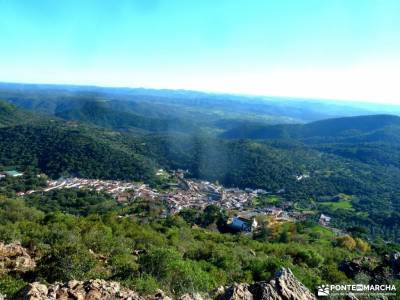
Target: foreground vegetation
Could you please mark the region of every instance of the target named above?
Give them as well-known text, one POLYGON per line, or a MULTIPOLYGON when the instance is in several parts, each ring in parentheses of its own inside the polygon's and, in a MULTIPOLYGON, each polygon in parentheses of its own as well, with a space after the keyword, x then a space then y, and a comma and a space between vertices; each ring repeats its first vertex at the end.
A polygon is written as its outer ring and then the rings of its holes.
MULTIPOLYGON (((161 219, 162 203, 139 200, 128 206, 113 206, 105 210, 103 206, 93 207, 89 214, 87 208, 94 195, 88 192, 78 193, 60 191, 60 195, 49 195, 46 202, 36 206, 34 197, 26 202, 21 199, 0 198, 0 239, 6 242, 21 241, 37 260, 36 270, 24 275, 12 274, 0 276, 0 291, 10 295, 15 293, 28 282, 35 281, 51 282, 75 279, 84 280, 94 278, 112 279, 143 293, 152 293, 159 287, 171 294, 198 291, 208 291, 218 286, 236 282, 249 282, 269 279, 280 266, 290 267, 299 279, 312 290, 320 283, 352 282, 339 269, 339 264, 346 259, 367 255, 375 256, 391 249, 371 248, 366 242, 356 238, 338 238, 330 231, 312 223, 284 224, 277 226, 266 226, 254 238, 238 234, 221 233, 216 229, 223 212, 213 208, 197 214, 197 218, 189 218, 194 214, 186 213, 161 219), (68 207, 72 214, 62 213, 68 207)), ((107 203, 106 198, 99 203, 107 203)))

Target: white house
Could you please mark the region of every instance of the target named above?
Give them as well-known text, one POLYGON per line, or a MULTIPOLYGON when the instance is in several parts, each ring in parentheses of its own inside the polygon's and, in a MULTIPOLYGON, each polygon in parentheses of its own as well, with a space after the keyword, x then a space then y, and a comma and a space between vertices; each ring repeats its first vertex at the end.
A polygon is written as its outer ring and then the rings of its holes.
POLYGON ((331 219, 332 218, 323 214, 322 213, 319 219, 319 224, 323 226, 329 226, 331 219))
POLYGON ((228 226, 235 230, 241 231, 252 232, 256 227, 257 229, 258 224, 255 218, 248 218, 239 216, 235 216, 235 217, 229 219, 228 222, 228 226))

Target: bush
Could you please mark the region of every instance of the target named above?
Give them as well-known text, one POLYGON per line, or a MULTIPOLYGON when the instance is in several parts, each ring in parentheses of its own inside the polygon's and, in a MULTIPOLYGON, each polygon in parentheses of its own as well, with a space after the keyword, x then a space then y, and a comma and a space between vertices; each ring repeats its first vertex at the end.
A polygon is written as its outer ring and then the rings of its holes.
POLYGON ((356 247, 356 242, 351 236, 347 235, 343 236, 336 239, 336 243, 337 245, 350 251, 353 251, 356 247))
POLYGON ((112 276, 115 278, 125 279, 133 276, 137 274, 139 270, 139 266, 132 255, 126 253, 122 254, 112 255, 108 263, 111 267, 112 271, 114 275, 112 276))
POLYGON ((148 274, 144 274, 134 280, 134 290, 141 294, 147 295, 150 294, 154 294, 159 287, 157 280, 152 276, 148 274))
POLYGON ((325 279, 330 283, 343 283, 348 281, 348 279, 346 275, 342 272, 338 270, 337 266, 333 264, 330 264, 324 267, 324 269, 325 279))
POLYGON ((293 249, 295 250, 290 250, 291 255, 292 255, 295 262, 298 263, 303 263, 307 264, 311 268, 320 266, 324 260, 324 258, 319 254, 315 251, 310 249, 306 250, 300 249, 301 250, 293 249))
POLYGON ((188 292, 202 291, 206 291, 214 287, 215 280, 206 272, 202 270, 200 266, 197 262, 184 260, 176 250, 165 248, 163 249, 158 249, 154 250, 140 258, 141 269, 142 273, 150 275, 160 282, 170 291, 175 294, 180 294, 188 292))
POLYGON ((357 250, 358 250, 363 253, 369 252, 371 249, 370 245, 365 241, 359 238, 355 238, 356 246, 357 250))
POLYGON ((78 244, 74 244, 59 248, 55 247, 39 262, 38 269, 38 273, 39 277, 43 278, 50 282, 61 281, 68 281, 73 279, 78 280, 84 280, 90 277, 89 273, 93 270, 96 265, 96 261, 92 254, 89 251, 78 244))
POLYGON ((253 279, 256 281, 265 281, 271 278, 276 271, 277 271, 281 264, 279 260, 277 258, 273 257, 269 257, 263 260, 261 259, 256 259, 252 260, 249 266, 249 268, 252 273, 253 279))
POLYGON ((8 275, 0 275, 0 294, 7 295, 9 298, 9 296, 13 296, 26 285, 25 281, 17 277, 13 277, 8 275))

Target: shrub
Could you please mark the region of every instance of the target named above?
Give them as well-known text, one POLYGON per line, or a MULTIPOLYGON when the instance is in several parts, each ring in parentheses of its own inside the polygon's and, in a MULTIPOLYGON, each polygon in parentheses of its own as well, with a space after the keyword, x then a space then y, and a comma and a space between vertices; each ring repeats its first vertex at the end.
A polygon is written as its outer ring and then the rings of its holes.
POLYGON ((359 238, 355 238, 356 246, 357 250, 358 250, 363 253, 369 252, 371 249, 370 245, 365 241, 359 238))
POLYGON ((139 292, 138 293, 146 295, 150 294, 154 294, 159 287, 157 280, 152 276, 148 274, 144 274, 139 277, 135 279, 133 284, 134 286, 135 291, 139 292))
POLYGON ((39 262, 38 269, 38 275, 50 282, 58 281, 81 280, 89 279, 89 275, 96 265, 96 260, 90 252, 81 245, 77 244, 72 244, 65 247, 55 247, 39 262))
POLYGON ((13 277, 8 275, 0 275, 0 294, 7 295, 8 297, 13 296, 26 285, 25 281, 17 277, 13 277))
POLYGON ((337 245, 350 251, 353 251, 356 247, 356 241, 350 236, 348 235, 344 235, 346 236, 338 237, 336 240, 337 245))
POLYGON ((145 255, 140 258, 141 269, 142 273, 150 275, 160 282, 170 291, 175 294, 180 294, 188 292, 202 291, 206 291, 214 287, 216 280, 206 272, 200 268, 200 264, 194 261, 184 260, 176 250, 165 248, 160 249, 156 249, 145 255))

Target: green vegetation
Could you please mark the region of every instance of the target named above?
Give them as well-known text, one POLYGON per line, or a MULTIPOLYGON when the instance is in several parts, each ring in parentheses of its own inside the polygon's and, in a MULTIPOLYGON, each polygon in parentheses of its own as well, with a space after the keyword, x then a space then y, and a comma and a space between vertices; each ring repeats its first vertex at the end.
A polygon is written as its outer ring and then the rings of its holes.
POLYGON ((106 194, 88 190, 74 189, 63 189, 59 190, 55 190, 44 193, 35 193, 26 197, 26 201, 30 206, 35 207, 47 213, 54 212, 62 212, 77 215, 88 215, 94 213, 104 213, 110 211, 115 210, 117 206, 116 200, 106 194))
POLYGON ((48 124, 41 124, 21 125, 12 127, 0 128, 0 164, 18 166, 22 168, 31 167, 38 168, 51 177, 70 176, 76 176, 92 178, 111 178, 145 180, 152 181, 156 170, 152 161, 130 149, 125 147, 121 136, 87 127, 71 124, 53 122, 48 124))
POLYGON ((365 141, 389 141, 390 137, 398 138, 398 131, 400 124, 400 117, 391 115, 371 115, 369 116, 362 116, 330 119, 313 122, 306 124, 274 125, 248 124, 231 129, 222 134, 224 138, 239 139, 291 139, 304 140, 308 142, 317 142, 340 141, 344 142, 365 141), (392 136, 385 136, 385 132, 394 134, 392 136))
MULTIPOLYGON (((342 260, 363 255, 366 251, 370 251, 363 241, 365 247, 348 247, 342 243, 338 243, 331 233, 318 226, 312 227, 305 223, 281 225, 279 238, 273 241, 268 235, 266 240, 253 240, 249 237, 241 235, 224 234, 199 227, 194 228, 178 216, 169 217, 163 220, 156 216, 150 217, 152 211, 133 208, 134 213, 122 218, 118 216, 126 207, 106 212, 100 210, 86 216, 87 208, 83 205, 81 211, 75 210, 76 216, 57 212, 64 200, 59 197, 50 197, 36 208, 29 206, 21 199, 0 199, 0 239, 6 242, 21 240, 23 245, 31 249, 38 260, 38 267, 26 277, 22 275, 3 276, 0 280, 1 292, 15 292, 28 280, 39 280, 51 282, 75 279, 81 280, 93 278, 101 278, 121 281, 125 285, 141 292, 151 292, 160 287, 169 293, 178 295, 185 292, 206 291, 218 286, 234 282, 250 282, 254 280, 266 280, 281 266, 291 267, 301 281, 311 288, 320 283, 334 278, 334 282, 352 281, 338 270, 338 265, 342 260), (289 237, 288 241, 281 242, 285 231, 289 237), (147 215, 147 223, 142 222, 147 215)), ((202 217, 205 226, 215 221, 215 209, 211 208, 202 217)))
POLYGON ((249 206, 254 207, 265 207, 269 205, 277 205, 281 203, 282 203, 282 198, 276 195, 269 195, 267 196, 259 196, 253 199, 252 203, 250 204, 249 205, 249 206))
MULTIPOLYGON (((187 169, 193 177, 219 182, 227 187, 262 188, 274 194, 281 189, 279 204, 272 199, 259 199, 255 206, 284 204, 290 202, 296 207, 325 213, 333 217, 333 225, 342 228, 361 226, 366 227, 372 237, 399 241, 400 226, 398 212, 400 199, 400 148, 396 137, 399 133, 398 126, 399 117, 382 115, 325 120, 303 125, 262 125, 263 130, 285 131, 275 136, 279 140, 229 140, 218 138, 214 133, 223 130, 234 133, 234 127, 240 125, 240 131, 255 123, 245 118, 234 122, 216 115, 194 117, 187 109, 179 110, 181 100, 164 104, 155 99, 150 110, 148 99, 142 102, 119 95, 70 93, 67 98, 58 98, 49 91, 44 98, 49 100, 34 100, 31 107, 22 99, 12 101, 28 108, 51 113, 69 120, 68 122, 36 116, 37 120, 26 118, 31 123, 0 128, 0 165, 13 166, 18 169, 35 168, 51 177, 68 176, 113 179, 133 179, 160 186, 167 178, 155 175, 158 169, 187 169), (353 198, 349 203, 320 204, 343 193, 353 198), (169 116, 161 109, 164 105, 175 105, 169 116), (180 119, 173 127, 167 120, 180 119), (191 116, 194 126, 189 126, 185 123, 191 116), (310 176, 297 181, 298 176, 304 174, 310 176), (72 120, 79 120, 86 123, 78 123, 72 120)), ((17 124, 19 110, 7 104, 12 113, 17 124)))
POLYGON ((319 204, 323 206, 327 206, 333 210, 337 209, 352 210, 353 210, 351 202, 348 202, 342 201, 340 202, 320 202, 319 204))
MULTIPOLYGON (((274 102, 254 97, 250 106, 242 97, 195 93, 183 91, 113 89, 43 86, 37 89, 27 86, 0 85, 0 97, 31 112, 22 110, 8 103, 0 102, 0 169, 15 169, 25 173, 22 177, 8 177, 0 179, 0 240, 7 242, 19 240, 37 260, 37 269, 25 275, 9 274, 0 276, 0 292, 13 295, 28 282, 36 280, 48 282, 81 279, 101 278, 119 281, 140 292, 151 293, 160 287, 172 295, 195 291, 207 291, 215 287, 235 282, 266 280, 281 266, 290 267, 301 281, 312 289, 320 283, 353 282, 339 268, 341 262, 358 257, 369 256, 376 260, 399 248, 400 234, 400 117, 383 115, 331 119, 304 124, 270 124, 300 121, 314 121, 332 115, 325 106, 274 102), (167 173, 155 175, 160 168, 167 170, 185 169, 192 177, 218 182, 227 187, 262 188, 271 193, 257 198, 249 205, 258 209, 268 206, 290 206, 303 212, 310 212, 307 222, 283 223, 259 215, 260 228, 252 237, 229 233, 224 224, 233 211, 221 211, 217 206, 209 206, 204 211, 188 209, 175 216, 164 217, 165 203, 140 199, 127 205, 119 205, 106 194, 85 190, 60 190, 18 198, 17 193, 44 186, 47 175, 53 178, 63 176, 142 181, 165 189, 169 179, 167 173), (332 217, 331 226, 345 230, 349 235, 337 235, 330 230, 316 224, 320 212, 332 217)), ((334 115, 344 115, 340 107, 333 105, 329 109, 336 109, 334 115)))
POLYGON ((175 118, 169 119, 165 118, 151 118, 138 115, 133 112, 124 110, 125 107, 115 107, 108 101, 83 101, 78 107, 64 111, 58 112, 54 115, 63 119, 70 120, 74 120, 97 125, 102 127, 126 131, 132 129, 139 129, 157 132, 160 131, 179 131, 188 132, 193 131, 197 128, 193 124, 175 118))
POLYGON ((26 111, 16 108, 15 106, 8 103, 0 99, 0 127, 4 127, 23 123, 27 123, 40 120, 47 117, 39 115, 26 111))

